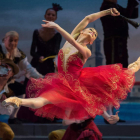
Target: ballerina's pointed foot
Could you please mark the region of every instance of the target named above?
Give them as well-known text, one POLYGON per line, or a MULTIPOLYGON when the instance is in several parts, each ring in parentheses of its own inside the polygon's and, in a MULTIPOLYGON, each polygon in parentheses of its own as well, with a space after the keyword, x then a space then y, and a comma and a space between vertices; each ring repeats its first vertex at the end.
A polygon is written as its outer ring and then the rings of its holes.
POLYGON ((11 97, 6 99, 2 102, 3 107, 4 106, 11 105, 15 107, 15 108, 19 108, 21 104, 21 102, 22 102, 20 98, 16 97, 11 97))
POLYGON ((131 63, 128 67, 129 69, 133 69, 136 73, 140 68, 140 56, 135 62, 131 63))

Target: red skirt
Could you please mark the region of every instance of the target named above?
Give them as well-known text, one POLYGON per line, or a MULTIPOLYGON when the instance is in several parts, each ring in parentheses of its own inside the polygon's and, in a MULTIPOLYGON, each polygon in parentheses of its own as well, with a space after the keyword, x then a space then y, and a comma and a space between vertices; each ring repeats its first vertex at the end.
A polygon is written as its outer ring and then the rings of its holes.
POLYGON ((134 75, 133 75, 131 70, 126 69, 122 68, 122 64, 116 64, 112 65, 108 65, 96 67, 84 68, 81 71, 78 77, 69 72, 65 73, 55 73, 47 74, 44 79, 31 79, 28 83, 26 91, 27 95, 32 98, 35 97, 41 97, 45 98, 53 104, 49 104, 42 107, 34 110, 36 115, 52 119, 55 117, 63 119, 74 119, 79 120, 88 119, 90 115, 93 119, 97 115, 101 115, 108 105, 112 105, 116 108, 120 108, 120 101, 125 99, 133 86, 135 79, 134 75))

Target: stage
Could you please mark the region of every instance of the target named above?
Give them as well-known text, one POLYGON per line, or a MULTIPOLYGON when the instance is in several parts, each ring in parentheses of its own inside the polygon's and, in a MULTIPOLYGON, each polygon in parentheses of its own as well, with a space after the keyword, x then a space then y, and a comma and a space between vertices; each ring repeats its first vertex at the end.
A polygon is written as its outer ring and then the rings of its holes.
MULTIPOLYGON (((140 103, 138 102, 122 102, 119 111, 119 115, 121 119, 126 120, 126 122, 122 123, 118 123, 114 125, 111 125, 105 124, 103 119, 102 116, 97 116, 94 121, 103 135, 103 139, 106 140, 140 140, 140 103)), ((14 140, 48 140, 48 135, 51 131, 59 129, 66 129, 67 127, 68 126, 63 126, 60 121, 60 123, 54 124, 42 124, 24 123, 20 125, 14 125, 16 124, 10 125, 13 130, 15 134, 15 136, 14 140)), ((4 115, 0 115, 0 121, 6 122, 6 124, 9 117, 9 116, 4 115)), ((116 111, 117 110, 114 110, 114 114, 116 111)))
MULTIPOLYGON (((102 132, 103 136, 103 140, 140 140, 140 122, 131 122, 119 123, 115 125, 109 125, 99 122, 100 123, 96 123, 101 132, 102 132)), ((13 130, 15 134, 15 136, 14 140, 48 140, 48 135, 51 131, 59 129, 65 129, 68 127, 61 125, 63 124, 24 124, 20 125, 10 125, 13 130)))

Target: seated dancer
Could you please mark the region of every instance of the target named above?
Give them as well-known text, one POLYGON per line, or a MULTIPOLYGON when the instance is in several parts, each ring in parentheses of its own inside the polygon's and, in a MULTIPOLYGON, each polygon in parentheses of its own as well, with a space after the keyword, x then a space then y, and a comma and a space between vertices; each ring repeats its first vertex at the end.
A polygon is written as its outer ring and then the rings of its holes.
MULTIPOLYGON (((102 140, 102 134, 97 127, 92 118, 91 118, 89 119, 88 119, 82 122, 78 123, 73 123, 70 125, 68 127, 65 131, 65 129, 55 130, 51 132, 50 132, 48 136, 49 140, 87 140, 85 139, 90 140, 102 140)), ((116 123, 119 119, 118 112, 116 112, 116 115, 111 115, 113 116, 109 119, 108 120, 109 123, 112 124, 116 123)), ((63 122, 64 125, 68 125, 66 124, 71 122, 69 121, 67 123, 65 119, 63 122)), ((107 116, 107 115, 104 111, 104 114, 102 114, 103 117, 107 116)))
MULTIPOLYGON (((25 72, 26 77, 28 77, 39 78, 43 76, 37 72, 35 68, 32 67, 29 63, 25 54, 21 50, 17 48, 19 38, 19 34, 15 31, 8 31, 3 39, 3 43, 0 46, 0 60, 6 59, 4 58, 10 59, 16 64, 19 66, 20 70, 26 71, 25 72)), ((16 81, 13 81, 13 84, 12 82, 7 86, 14 92, 15 96, 21 97, 22 99, 25 93, 25 87, 20 83, 16 81)), ((17 119, 17 115, 18 109, 15 109, 11 115, 8 121, 8 123, 12 124, 15 123, 17 124, 22 123, 17 119)), ((16 80, 16 75, 15 78, 16 80)))
POLYGON ((71 35, 68 33, 57 24, 53 22, 47 21, 43 21, 47 24, 42 24, 43 27, 51 28, 55 28, 67 41, 59 52, 58 55, 58 73, 53 73, 47 74, 44 78, 36 79, 31 78, 27 86, 26 90, 29 97, 32 97, 29 99, 22 99, 15 97, 11 97, 3 101, 3 105, 9 104, 13 104, 15 107, 24 106, 32 108, 35 112, 36 115, 52 119, 55 117, 60 118, 65 120, 69 120, 76 121, 86 120, 90 118, 95 118, 96 115, 100 115, 104 113, 106 119, 108 120, 111 117, 105 114, 106 106, 112 105, 119 109, 120 101, 126 98, 127 94, 133 86, 134 82, 134 73, 139 70, 140 64, 140 59, 130 65, 128 69, 126 68, 122 68, 122 64, 115 64, 103 66, 95 67, 91 67, 83 68, 83 66, 91 55, 91 51, 85 46, 88 44, 92 44, 97 36, 97 31, 93 28, 85 28, 88 24, 96 20, 101 17, 108 15, 117 16, 120 14, 114 7, 110 9, 106 10, 86 16, 75 28, 72 32, 71 35))
MULTIPOLYGON (((2 101, 7 98, 14 95, 12 91, 8 88, 8 84, 12 79, 13 75, 15 75, 19 72, 19 68, 17 66, 13 61, 8 59, 4 59, 3 61, 0 61, 0 114, 5 115, 3 114, 9 115, 11 114, 14 108, 13 106, 9 106, 3 107, 2 105, 2 101)), ((3 122, 0 122, 0 138, 2 138, 2 140, 13 140, 14 136, 14 132, 12 130, 9 125, 3 122)))

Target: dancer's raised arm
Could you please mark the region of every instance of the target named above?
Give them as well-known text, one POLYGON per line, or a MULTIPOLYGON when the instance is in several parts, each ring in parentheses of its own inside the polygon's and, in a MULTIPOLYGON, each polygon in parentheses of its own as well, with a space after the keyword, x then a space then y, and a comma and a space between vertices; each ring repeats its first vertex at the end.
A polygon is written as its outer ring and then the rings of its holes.
MULTIPOLYGON (((43 21, 47 24, 42 24, 42 27, 53 28, 54 28, 60 33, 61 33, 62 36, 71 44, 76 48, 77 48, 82 55, 83 55, 84 59, 86 59, 91 56, 91 52, 90 51, 88 48, 84 47, 79 43, 67 32, 57 24, 56 23, 44 20, 43 21)), ((86 47, 86 44, 85 45, 86 47)))
POLYGON ((108 15, 117 16, 121 14, 117 11, 117 9, 116 8, 113 8, 105 10, 99 12, 88 15, 75 27, 71 34, 74 38, 77 37, 77 33, 78 34, 84 29, 85 29, 88 24, 95 21, 96 20, 104 16, 108 15))
POLYGON ((105 10, 97 13, 86 16, 80 23, 76 26, 71 35, 63 29, 57 24, 53 22, 48 22, 50 21, 42 20, 47 24, 42 24, 42 27, 53 28, 54 28, 71 44, 83 55, 83 59, 85 62, 87 58, 91 56, 91 52, 88 48, 84 47, 88 44, 92 44, 95 39, 96 39, 97 35, 97 33, 95 29, 90 28, 83 30, 89 23, 94 21, 99 18, 106 15, 118 16, 120 13, 114 8, 106 10, 105 10), (80 35, 77 40, 76 42, 75 38, 76 39, 78 35, 80 35))

